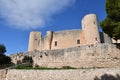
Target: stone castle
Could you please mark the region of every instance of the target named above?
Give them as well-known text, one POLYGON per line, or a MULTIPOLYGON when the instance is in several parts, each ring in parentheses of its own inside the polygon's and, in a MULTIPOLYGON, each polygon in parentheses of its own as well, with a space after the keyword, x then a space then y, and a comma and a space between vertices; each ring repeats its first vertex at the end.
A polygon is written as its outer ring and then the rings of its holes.
POLYGON ((91 44, 102 43, 110 43, 112 42, 111 38, 107 36, 108 35, 104 33, 100 33, 98 29, 98 25, 97 16, 94 14, 89 14, 85 16, 82 20, 82 30, 68 30, 55 32, 49 31, 47 31, 47 33, 45 37, 42 36, 41 32, 31 32, 30 35, 29 42, 28 51, 39 51, 46 50, 61 49, 72 47, 74 47, 78 46, 91 44))
POLYGON ((32 57, 34 64, 33 62, 33 66, 37 66, 51 68, 61 68, 67 66, 73 67, 75 68, 79 68, 84 67, 82 68, 96 67, 100 68, 107 67, 119 67, 120 65, 120 49, 115 46, 117 45, 112 44, 112 40, 111 39, 107 34, 100 32, 99 33, 98 27, 97 16, 94 14, 87 14, 82 20, 82 30, 69 30, 56 32, 48 31, 46 36, 44 38, 40 32, 31 32, 30 35, 29 43, 28 52, 24 52, 11 55, 12 62, 16 64, 19 62, 21 62, 25 56, 27 56, 32 57))

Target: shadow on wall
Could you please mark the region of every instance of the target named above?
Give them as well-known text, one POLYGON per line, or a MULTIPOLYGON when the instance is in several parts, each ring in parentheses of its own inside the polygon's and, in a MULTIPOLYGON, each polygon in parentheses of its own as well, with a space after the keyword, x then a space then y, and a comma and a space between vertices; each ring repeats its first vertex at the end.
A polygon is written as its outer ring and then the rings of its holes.
POLYGON ((100 78, 96 76, 94 79, 95 80, 120 80, 120 75, 118 74, 116 74, 116 76, 105 74, 100 77, 100 78))
POLYGON ((120 49, 120 43, 114 43, 116 46, 116 48, 120 49))

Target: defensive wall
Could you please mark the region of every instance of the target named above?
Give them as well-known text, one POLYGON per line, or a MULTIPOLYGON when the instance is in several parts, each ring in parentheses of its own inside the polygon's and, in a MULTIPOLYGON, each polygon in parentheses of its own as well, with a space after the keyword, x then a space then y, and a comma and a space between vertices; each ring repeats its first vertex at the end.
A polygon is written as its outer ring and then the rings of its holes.
POLYGON ((104 44, 88 45, 80 46, 71 48, 63 49, 48 50, 40 51, 29 52, 23 53, 19 53, 11 55, 12 61, 15 63, 17 63, 17 61, 21 61, 22 60, 24 56, 31 56, 33 60, 34 64, 34 66, 37 65, 41 67, 56 68, 61 68, 67 66, 73 67, 76 68, 82 68, 80 67, 86 68, 95 67, 99 68, 108 67, 119 67, 120 65, 120 49, 119 49, 113 44, 104 43, 104 44))
POLYGON ((120 80, 120 68, 109 68, 111 69, 105 68, 106 69, 102 68, 104 69, 77 69, 73 70, 75 69, 65 70, 13 70, 15 69, 11 70, 0 70, 0 80, 120 80))

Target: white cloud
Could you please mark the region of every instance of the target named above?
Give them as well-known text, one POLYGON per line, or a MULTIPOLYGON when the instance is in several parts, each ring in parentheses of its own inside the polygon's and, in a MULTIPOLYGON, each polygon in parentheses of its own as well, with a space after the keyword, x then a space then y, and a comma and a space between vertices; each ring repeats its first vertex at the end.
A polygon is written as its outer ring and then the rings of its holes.
POLYGON ((13 27, 25 29, 36 29, 36 28, 45 26, 46 22, 50 20, 52 15, 56 14, 57 13, 67 7, 75 2, 77 0, 0 0, 0 18, 3 18, 7 23, 8 24, 12 26, 13 27))

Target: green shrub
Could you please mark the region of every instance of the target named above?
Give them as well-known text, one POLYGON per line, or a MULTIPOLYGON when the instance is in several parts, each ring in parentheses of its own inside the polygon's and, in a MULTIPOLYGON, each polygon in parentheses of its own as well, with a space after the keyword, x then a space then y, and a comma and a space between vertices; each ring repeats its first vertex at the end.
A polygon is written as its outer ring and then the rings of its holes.
POLYGON ((32 69, 34 68, 30 65, 22 64, 17 64, 19 65, 15 65, 15 69, 32 69))

